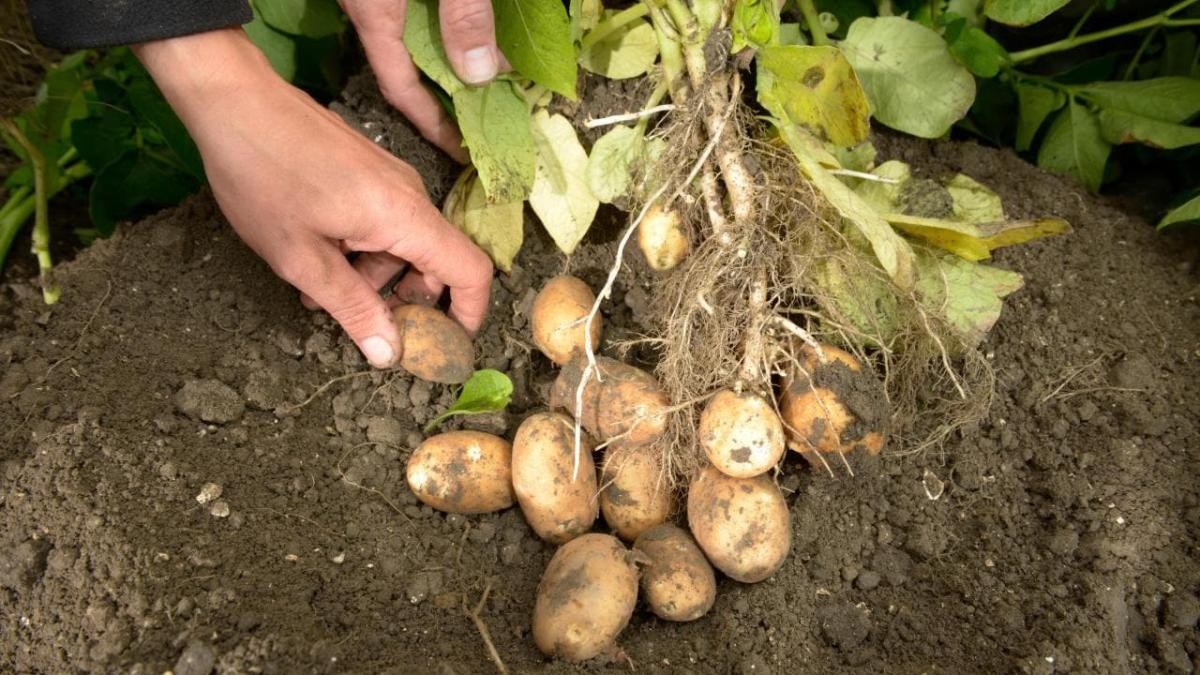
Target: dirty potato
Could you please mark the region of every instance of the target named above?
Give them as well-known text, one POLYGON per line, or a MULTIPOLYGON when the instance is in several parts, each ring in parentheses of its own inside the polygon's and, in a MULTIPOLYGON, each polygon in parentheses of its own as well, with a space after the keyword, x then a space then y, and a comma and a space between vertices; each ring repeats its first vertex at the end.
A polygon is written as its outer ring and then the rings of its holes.
POLYGON ((414 450, 408 460, 406 473, 409 486, 418 499, 433 508, 450 513, 471 514, 492 512, 512 506, 515 498, 511 470, 511 449, 508 441, 493 435, 476 431, 452 431, 430 437, 414 450))
POLYGON ((733 579, 747 583, 757 582, 767 578, 781 566, 790 551, 791 541, 790 513, 780 490, 768 476, 762 475, 752 478, 732 478, 709 464, 690 485, 687 506, 689 528, 712 564, 733 579))
POLYGON ((716 583, 712 567, 689 533, 673 524, 663 523, 644 531, 634 543, 634 550, 640 554, 639 561, 642 565, 641 594, 653 612, 665 620, 684 622, 696 620, 707 613, 715 601, 716 583))
POLYGON ((866 371, 852 355, 833 346, 821 345, 827 361, 822 364, 814 350, 807 346, 802 349, 799 365, 784 379, 780 401, 781 416, 789 438, 789 445, 812 461, 822 461, 815 453, 851 453, 859 450, 875 456, 885 446, 890 407, 882 385, 872 372, 866 371))
POLYGON ((543 412, 531 415, 519 427, 513 442, 512 475, 516 497, 527 520, 538 536, 553 543, 564 543, 588 531, 598 515, 596 471, 592 457, 593 445, 587 434, 583 434, 579 456, 578 474, 574 477, 575 461, 574 426, 571 418, 557 413, 543 412))
POLYGON ((606 523, 620 538, 632 542, 644 531, 665 521, 671 513, 672 499, 670 483, 662 470, 662 449, 657 446, 629 446, 615 443, 606 450, 600 481, 600 507, 606 523))
MULTIPOLYGON (((594 373, 590 374, 582 394, 582 409, 578 411, 580 423, 601 441, 617 440, 627 445, 646 445, 660 438, 667 427, 669 400, 657 380, 649 373, 607 357, 598 357, 596 361, 599 377, 594 373)), ((587 370, 586 357, 578 356, 564 366, 550 391, 550 407, 575 415, 578 402, 577 394, 580 381, 587 370)))
POLYGON ((783 426, 769 401, 751 392, 738 393, 727 389, 719 392, 712 397, 702 413, 698 428, 699 441, 711 463, 728 476, 746 478, 762 474, 777 464, 786 450, 783 426))
MULTIPOLYGON (((595 295, 585 282, 573 276, 563 275, 549 280, 534 299, 530 318, 532 337, 535 344, 545 355, 558 365, 563 365, 575 355, 585 353, 585 349, 589 324, 586 319, 595 300, 595 295)), ((602 319, 597 315, 590 323, 591 343, 593 350, 598 350, 602 333, 602 319)))
POLYGON ((397 307, 393 312, 393 318, 399 331, 402 352, 399 365, 420 379, 436 383, 457 384, 465 382, 473 373, 474 350, 471 339, 465 330, 456 322, 437 309, 422 305, 410 304, 397 307))

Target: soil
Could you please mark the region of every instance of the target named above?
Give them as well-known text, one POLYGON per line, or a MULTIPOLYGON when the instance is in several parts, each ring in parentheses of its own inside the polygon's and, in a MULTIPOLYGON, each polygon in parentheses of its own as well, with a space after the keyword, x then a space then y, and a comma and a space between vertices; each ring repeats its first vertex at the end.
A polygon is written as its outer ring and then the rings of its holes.
MULTIPOLYGON (((535 589, 554 547, 535 538, 517 509, 484 516, 445 515, 420 505, 404 484, 404 466, 425 422, 452 403, 454 389, 371 371, 327 316, 304 312, 296 296, 235 238, 208 196, 202 195, 95 245, 61 269, 65 300, 48 310, 30 282, 10 283, 0 296, 0 669, 8 672, 243 673, 481 673, 493 668, 469 610, 491 589, 480 615, 500 656, 513 672, 627 671, 629 663, 569 665, 542 657, 528 633, 535 589)), ((982 348, 997 372, 998 391, 988 417, 935 450, 913 455, 894 447, 876 470, 833 479, 790 457, 779 476, 792 508, 793 554, 772 578, 752 586, 721 579, 715 608, 697 623, 672 624, 639 610, 619 641, 638 672, 770 673, 795 672, 1191 672, 1200 653, 1200 550, 1200 427, 1200 311, 1196 273, 1171 240, 1062 178, 1045 175, 1012 154, 971 144, 879 137, 880 157, 908 160, 927 178, 961 170, 999 191, 1011 216, 1056 215, 1073 222, 1074 234, 1003 251, 994 262, 1027 276, 982 348)), ((612 213, 567 262, 532 223, 513 274, 494 283, 491 318, 477 341, 478 364, 510 373, 516 390, 508 412, 446 422, 511 436, 522 416, 542 408, 555 370, 530 344, 526 319, 536 287, 566 269, 598 288, 613 255, 616 217, 612 213)), ((444 193, 455 169, 426 148, 360 79, 339 108, 387 147, 417 164, 435 195, 444 193)), ((604 312, 610 343, 645 332, 657 281, 635 255, 604 312)))

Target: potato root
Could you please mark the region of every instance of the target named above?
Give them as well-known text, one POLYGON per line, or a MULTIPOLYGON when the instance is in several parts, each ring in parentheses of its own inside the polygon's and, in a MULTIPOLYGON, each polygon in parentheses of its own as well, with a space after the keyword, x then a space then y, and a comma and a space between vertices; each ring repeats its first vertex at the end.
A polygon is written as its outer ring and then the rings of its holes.
POLYGON ((689 486, 687 509, 689 526, 694 537, 713 565, 735 580, 748 583, 758 582, 770 576, 781 566, 790 551, 791 541, 790 513, 781 492, 769 476, 761 475, 751 478, 732 478, 709 464, 689 486))
POLYGON ((641 581, 642 596, 655 614, 663 619, 680 622, 693 621, 705 615, 714 604, 716 592, 716 582, 712 567, 688 532, 671 524, 664 523, 644 531, 634 543, 634 550, 640 554, 639 562, 643 562, 641 581))
POLYGON ((697 434, 701 445, 711 463, 728 476, 739 478, 749 478, 763 473, 776 465, 786 450, 783 426, 770 402, 751 392, 737 393, 731 390, 721 390, 711 398, 701 416, 697 434))
POLYGON ((689 239, 681 226, 679 213, 673 209, 664 210, 654 206, 645 216, 638 227, 638 245, 650 266, 657 271, 667 271, 673 269, 687 256, 691 247, 689 239))
POLYGON ((610 535, 593 533, 578 537, 560 547, 549 563, 539 584, 533 614, 532 629, 536 644, 544 654, 580 662, 595 657, 614 647, 616 637, 627 624, 635 608, 638 590, 638 573, 630 552, 619 540, 610 535))
POLYGON ((801 352, 799 366, 783 381, 780 409, 791 447, 812 459, 812 453, 849 453, 862 450, 871 455, 879 454, 886 442, 886 427, 891 412, 882 384, 850 354, 836 347, 821 345, 829 362, 822 364, 814 350, 806 346, 801 352))
POLYGON ((557 413, 544 412, 531 415, 519 427, 513 440, 512 477, 516 497, 529 524, 542 539, 558 544, 566 542, 588 531, 598 515, 596 471, 592 457, 593 445, 585 433, 580 450, 578 476, 573 479, 575 457, 574 426, 571 418, 557 413))
MULTIPOLYGON (((556 364, 563 365, 575 355, 585 353, 588 324, 586 319, 595 300, 595 295, 585 282, 573 276, 563 275, 549 280, 534 299, 530 319, 532 338, 536 346, 556 364)), ((602 334, 602 319, 598 316, 590 323, 591 343, 594 350, 598 349, 602 334)))
POLYGON ((500 437, 477 431, 452 431, 430 437, 414 450, 407 463, 406 474, 408 485, 420 501, 438 510, 451 513, 472 514, 492 512, 512 506, 515 499, 511 470, 512 456, 510 443, 500 437))
MULTIPOLYGON (((649 444, 661 437, 667 427, 669 400, 656 379, 644 371, 607 357, 596 357, 601 380, 592 374, 584 388, 580 423, 602 442, 617 439, 625 445, 636 446, 649 444)), ((586 357, 578 356, 564 365, 551 390, 550 397, 551 407, 574 415, 576 411, 576 391, 587 366, 586 357)))
POLYGON ((400 366, 422 380, 447 384, 459 384, 465 382, 473 374, 474 350, 471 339, 464 328, 437 309, 422 305, 410 304, 397 307, 393 312, 393 319, 399 331, 402 351, 399 362, 400 366))
POLYGON ((614 443, 606 450, 600 481, 599 505, 606 523, 620 538, 632 542, 644 531, 667 520, 672 510, 672 496, 670 482, 662 470, 662 452, 658 446, 629 446, 614 443))

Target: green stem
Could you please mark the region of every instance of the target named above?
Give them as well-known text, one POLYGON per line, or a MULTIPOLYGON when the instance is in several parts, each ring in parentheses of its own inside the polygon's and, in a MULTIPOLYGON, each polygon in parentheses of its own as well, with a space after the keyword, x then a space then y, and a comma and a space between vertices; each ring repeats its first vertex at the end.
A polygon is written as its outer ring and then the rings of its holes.
MULTIPOLYGON (((660 82, 652 92, 643 109, 648 109, 653 108, 661 102, 668 90, 666 82, 660 82)), ((637 121, 635 127, 637 133, 639 137, 643 135, 650 120, 650 116, 644 116, 637 121)))
POLYGON ((0 217, 0 269, 2 269, 8 253, 17 234, 34 210, 36 201, 32 195, 27 193, 23 199, 17 200, 11 200, 5 206, 2 217, 0 217))
POLYGON ((829 38, 820 22, 819 14, 816 10, 813 0, 799 0, 799 7, 811 34, 812 38, 813 44, 819 46, 830 44, 829 38))
POLYGON ((600 22, 586 35, 580 41, 581 51, 586 51, 602 40, 631 23, 647 15, 649 8, 644 4, 638 3, 615 14, 605 20, 600 22))
MULTIPOLYGON (((1123 25, 1079 36, 1070 37, 1040 46, 1012 53, 1011 57, 1012 63, 1020 63, 1032 60, 1048 54, 1069 50, 1087 44, 1159 26, 1170 27, 1193 25, 1200 25, 1200 20, 1184 19, 1172 21, 1171 17, 1200 0, 1184 0, 1158 14, 1123 25)), ((812 0, 801 0, 802 5, 812 0)))
POLYGON ((1100 0, 1096 0, 1085 12, 1073 27, 1067 36, 1068 39, 1075 38, 1079 33, 1095 11, 1100 5, 1100 0))
POLYGON ((942 0, 929 0, 930 19, 931 25, 938 26, 941 13, 941 4, 942 0))
POLYGON ((1123 80, 1130 80, 1133 76, 1141 59, 1149 45, 1151 44, 1154 38, 1159 33, 1159 28, 1156 27, 1147 33, 1136 51, 1123 76, 1123 80))
POLYGON ((665 80, 673 101, 679 105, 683 105, 689 96, 685 78, 685 63, 678 33, 661 5, 661 0, 643 0, 642 5, 647 8, 659 44, 660 60, 665 80))
POLYGON ((8 196, 9 197, 4 206, 0 208, 0 220, 3 220, 29 196, 32 192, 32 187, 28 186, 22 186, 8 196))

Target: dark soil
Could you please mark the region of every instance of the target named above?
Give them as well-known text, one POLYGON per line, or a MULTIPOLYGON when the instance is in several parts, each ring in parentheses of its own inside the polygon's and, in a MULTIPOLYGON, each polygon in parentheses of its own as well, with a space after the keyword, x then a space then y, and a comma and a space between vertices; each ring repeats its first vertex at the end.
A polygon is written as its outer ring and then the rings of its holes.
MULTIPOLYGON (((482 638, 466 612, 490 586, 490 600, 481 613, 502 658, 514 672, 571 670, 537 652, 528 630, 537 582, 554 549, 533 536, 517 508, 487 516, 444 515, 419 505, 404 483, 404 465, 424 423, 453 400, 453 388, 422 383, 400 373, 372 373, 328 317, 303 311, 296 296, 236 239, 209 198, 203 195, 98 244, 61 269, 65 301, 49 311, 30 283, 10 284, 0 297, 0 671, 29 672, 225 673, 390 672, 483 673, 492 669, 482 638)), ((751 586, 722 579, 713 612, 694 624, 670 624, 640 610, 620 640, 639 672, 1190 672, 1200 651, 1199 484, 1200 320, 1195 273, 1163 237, 1063 179, 1042 174, 1013 155, 970 144, 932 143, 880 137, 881 157, 905 159, 929 176, 959 169, 1000 191, 1012 216, 1058 215, 1074 223, 1074 235, 1006 250, 996 262, 1028 278, 983 348, 997 372, 999 391, 988 417, 935 452, 884 457, 879 471, 834 481, 790 457, 780 478, 793 506, 794 554, 773 578, 751 586)), ((554 370, 530 345, 526 319, 535 288, 566 268, 598 287, 613 253, 612 226, 599 228, 567 263, 534 227, 513 272, 494 283, 491 319, 477 342, 478 363, 509 372, 517 389, 509 412, 448 422, 510 435, 524 414, 542 407, 554 370)), ((605 314, 611 340, 643 332, 656 281, 633 260, 605 314)), ((354 117, 402 157, 418 158, 411 135, 361 81, 347 98, 354 117)), ((418 163, 438 195, 454 171, 428 153, 418 163)), ((592 663, 579 669, 625 671, 629 665, 592 663)))

